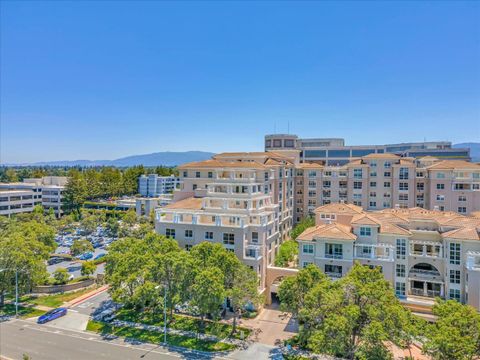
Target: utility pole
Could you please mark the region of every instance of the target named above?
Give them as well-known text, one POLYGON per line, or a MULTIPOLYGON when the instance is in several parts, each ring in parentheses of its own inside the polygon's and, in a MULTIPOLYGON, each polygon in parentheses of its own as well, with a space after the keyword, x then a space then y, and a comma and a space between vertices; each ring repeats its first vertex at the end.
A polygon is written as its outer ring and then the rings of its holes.
POLYGON ((16 318, 18 318, 18 285, 18 269, 16 269, 15 272, 15 283, 16 283, 15 287, 16 293, 15 306, 16 318))
POLYGON ((166 346, 167 342, 167 287, 165 284, 164 289, 164 343, 166 346))

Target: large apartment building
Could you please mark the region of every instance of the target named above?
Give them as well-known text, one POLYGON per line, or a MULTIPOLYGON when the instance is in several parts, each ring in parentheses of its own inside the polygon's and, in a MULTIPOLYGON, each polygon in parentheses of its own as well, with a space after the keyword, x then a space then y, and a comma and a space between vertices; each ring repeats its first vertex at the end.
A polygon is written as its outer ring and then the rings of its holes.
POLYGON ((26 210, 31 208, 27 205, 24 212, 32 211, 35 205, 40 204, 47 210, 51 208, 53 209, 57 217, 63 214, 62 205, 63 195, 68 177, 50 176, 39 178, 32 178, 26 179, 22 182, 12 183, 0 183, 0 190, 19 190, 28 192, 28 195, 21 195, 28 198, 31 196, 33 200, 33 205, 30 210, 26 210))
POLYGON ((160 176, 156 174, 151 174, 147 175, 141 175, 139 178, 139 192, 141 196, 148 197, 156 197, 161 196, 167 194, 171 194, 174 190, 178 188, 180 181, 178 177, 172 175, 170 176, 160 176))
POLYGON ((313 215, 313 210, 319 206, 334 203, 349 203, 370 210, 378 210, 392 208, 403 208, 420 207, 432 210, 453 211, 462 214, 469 214, 480 209, 480 165, 462 160, 442 160, 432 157, 425 157, 417 159, 401 157, 398 155, 386 153, 373 153, 360 158, 354 159, 342 166, 331 166, 308 162, 304 162, 297 165, 295 171, 295 191, 294 222, 298 222, 301 218, 313 215))
POLYGON ((391 153, 405 157, 410 157, 417 158, 427 156, 433 156, 441 159, 470 160, 470 149, 466 148, 452 148, 451 142, 442 141, 407 143, 380 145, 369 145, 345 146, 345 140, 341 138, 322 138, 302 139, 295 135, 288 134, 265 135, 265 151, 291 150, 295 149, 300 151, 300 158, 301 162, 308 161, 322 162, 327 165, 337 166, 346 164, 353 158, 362 157, 371 154, 376 154, 391 153))
POLYGON ((181 183, 181 188, 174 193, 174 203, 156 209, 156 231, 161 234, 175 238, 181 246, 187 249, 204 241, 219 243, 236 254, 238 258, 257 272, 260 279, 260 288, 265 289, 266 268, 273 263, 280 244, 287 238, 293 222, 293 178, 296 153, 288 155, 261 152, 259 153, 225 153, 216 155, 210 160, 185 164, 179 167, 181 183))
POLYGON ((379 211, 366 211, 352 204, 332 204, 318 207, 315 211, 316 226, 307 229, 297 238, 299 245, 299 267, 302 268, 312 263, 316 265, 332 278, 338 278, 346 274, 356 261, 366 266, 380 267, 385 277, 394 287, 398 296, 404 301, 414 301, 438 296, 467 303, 480 310, 480 214, 475 212, 473 216, 461 215, 457 213, 427 210, 419 208, 401 209, 387 209, 379 211))

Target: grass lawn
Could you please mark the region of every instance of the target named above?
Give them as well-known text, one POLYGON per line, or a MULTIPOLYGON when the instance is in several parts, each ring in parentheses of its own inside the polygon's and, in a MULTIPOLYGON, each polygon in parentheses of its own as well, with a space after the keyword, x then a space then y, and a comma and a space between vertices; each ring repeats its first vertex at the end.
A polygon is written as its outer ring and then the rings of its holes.
MULTIPOLYGON (((105 335, 109 334, 151 343, 156 344, 163 342, 163 333, 159 332, 137 329, 129 327, 113 327, 108 324, 93 321, 89 321, 87 325, 87 330, 99 333, 105 335)), ((209 341, 171 334, 167 334, 167 341, 169 345, 183 347, 191 349, 210 352, 221 351, 229 351, 235 349, 235 345, 218 342, 209 341)))
MULTIPOLYGON (((131 309, 122 309, 117 312, 117 319, 120 320, 129 321, 151 325, 163 326, 163 314, 158 314, 155 318, 152 313, 147 311, 141 312, 137 312, 131 309)), ((174 320, 169 323, 168 327, 172 329, 188 331, 198 332, 199 328, 200 320, 192 317, 175 314, 173 314, 174 320)), ((231 325, 206 320, 205 325, 205 334, 216 336, 221 339, 230 337, 232 329, 231 325)), ((240 332, 243 331, 245 338, 250 334, 251 330, 243 327, 237 327, 237 331, 233 336, 233 338, 240 339, 240 332)))
POLYGON ((25 302, 30 304, 46 306, 56 308, 60 306, 64 303, 72 300, 84 294, 94 290, 94 288, 83 289, 78 291, 66 293, 36 297, 32 296, 25 296, 20 299, 21 302, 25 302))
MULTIPOLYGON (((19 317, 24 319, 27 318, 39 316, 44 315, 45 311, 35 309, 21 306, 19 306, 18 309, 19 317)), ((6 304, 1 308, 0 309, 0 316, 7 315, 15 315, 15 305, 13 304, 6 304)))

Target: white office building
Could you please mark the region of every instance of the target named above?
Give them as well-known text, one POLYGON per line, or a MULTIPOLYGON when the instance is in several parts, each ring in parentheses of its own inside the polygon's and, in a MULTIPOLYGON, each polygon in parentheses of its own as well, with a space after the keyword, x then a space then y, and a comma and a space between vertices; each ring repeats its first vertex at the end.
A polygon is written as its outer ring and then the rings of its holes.
POLYGON ((174 190, 178 188, 180 183, 180 179, 172 175, 170 176, 159 176, 156 174, 150 174, 148 175, 141 175, 139 178, 139 192, 141 196, 148 197, 156 197, 167 194, 171 194, 174 190))

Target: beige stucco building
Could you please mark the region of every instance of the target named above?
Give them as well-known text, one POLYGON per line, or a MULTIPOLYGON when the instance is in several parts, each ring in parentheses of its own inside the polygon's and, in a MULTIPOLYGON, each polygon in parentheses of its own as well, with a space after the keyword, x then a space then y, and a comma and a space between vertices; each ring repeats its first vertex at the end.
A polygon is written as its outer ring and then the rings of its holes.
POLYGON ((416 207, 408 209, 388 209, 377 211, 366 211, 352 204, 337 204, 322 205, 314 211, 316 226, 306 230, 297 238, 299 245, 299 265, 301 269, 312 262, 333 278, 338 278, 346 274, 357 260, 362 265, 380 267, 386 279, 391 283, 399 297, 405 302, 438 297, 457 300, 471 305, 480 310, 480 217, 461 215, 457 213, 427 210, 416 207))
POLYGON ((293 174, 295 158, 273 153, 225 153, 216 155, 210 160, 185 164, 179 167, 181 183, 181 188, 174 193, 175 203, 156 209, 156 231, 161 234, 175 238, 181 246, 187 249, 204 241, 219 243, 236 254, 238 258, 257 272, 259 276, 261 290, 265 289, 266 268, 273 263, 280 244, 287 238, 293 222, 293 174))
POLYGON ((372 154, 353 160, 342 166, 326 166, 314 163, 302 163, 297 165, 295 171, 295 193, 294 222, 298 222, 304 217, 311 215, 316 207, 332 203, 344 202, 356 205, 368 210, 377 210, 393 208, 403 208, 420 207, 433 210, 450 211, 467 214, 480 210, 480 165, 462 160, 440 160, 436 158, 428 157, 417 159, 405 158, 392 154, 372 154))

